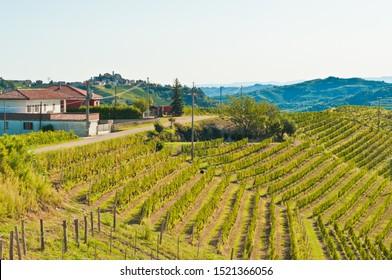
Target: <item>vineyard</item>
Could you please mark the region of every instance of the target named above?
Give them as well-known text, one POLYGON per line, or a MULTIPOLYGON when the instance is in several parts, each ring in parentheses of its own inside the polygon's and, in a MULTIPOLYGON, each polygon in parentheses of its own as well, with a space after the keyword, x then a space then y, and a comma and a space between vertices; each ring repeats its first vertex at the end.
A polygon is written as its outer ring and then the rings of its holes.
MULTIPOLYGON (((117 139, 72 149, 36 154, 36 168, 45 173, 63 201, 61 208, 48 207, 48 211, 21 218, 16 224, 23 220, 23 238, 18 238, 27 248, 27 254, 17 253, 28 259, 284 259, 392 259, 392 191, 390 161, 392 150, 392 134, 386 129, 379 129, 345 111, 334 112, 298 113, 290 115, 298 127, 295 137, 282 142, 273 142, 272 139, 251 143, 247 139, 227 143, 221 139, 195 143, 195 161, 190 162, 190 144, 166 144, 163 148, 153 140, 147 141, 140 135, 117 139)), ((21 236, 14 224, 9 223, 1 228, 2 253, 14 251, 11 233, 21 236)))

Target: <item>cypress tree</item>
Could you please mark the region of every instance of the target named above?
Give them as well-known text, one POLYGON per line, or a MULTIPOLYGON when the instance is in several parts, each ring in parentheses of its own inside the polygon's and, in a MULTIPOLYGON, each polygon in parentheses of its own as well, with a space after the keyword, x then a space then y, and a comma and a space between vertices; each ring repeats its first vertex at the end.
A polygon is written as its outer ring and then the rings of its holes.
POLYGON ((179 116, 183 115, 184 102, 183 97, 182 86, 178 80, 177 77, 174 81, 173 90, 172 88, 173 93, 171 107, 172 105, 172 115, 175 116, 179 116))

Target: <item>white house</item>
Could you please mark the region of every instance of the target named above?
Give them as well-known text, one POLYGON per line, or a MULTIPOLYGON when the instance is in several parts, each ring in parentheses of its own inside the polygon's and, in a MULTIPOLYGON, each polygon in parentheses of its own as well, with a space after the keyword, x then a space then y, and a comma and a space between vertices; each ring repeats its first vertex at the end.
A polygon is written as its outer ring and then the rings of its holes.
POLYGON ((67 102, 71 100, 78 101, 82 101, 86 99, 82 95, 77 98, 66 93, 56 90, 55 89, 20 89, 5 93, 0 95, 0 135, 6 134, 22 134, 34 131, 38 131, 46 126, 50 125, 56 130, 63 130, 68 131, 73 130, 79 136, 94 135, 98 134, 98 129, 99 113, 89 114, 89 131, 87 134, 87 118, 86 114, 66 113, 67 102))

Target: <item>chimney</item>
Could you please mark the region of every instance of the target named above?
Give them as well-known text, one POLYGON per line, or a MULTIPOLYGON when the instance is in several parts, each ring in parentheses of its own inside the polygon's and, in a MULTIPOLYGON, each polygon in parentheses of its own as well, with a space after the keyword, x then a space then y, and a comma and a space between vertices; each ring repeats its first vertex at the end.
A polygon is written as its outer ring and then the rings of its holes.
POLYGON ((59 82, 59 89, 61 89, 61 82, 59 82))

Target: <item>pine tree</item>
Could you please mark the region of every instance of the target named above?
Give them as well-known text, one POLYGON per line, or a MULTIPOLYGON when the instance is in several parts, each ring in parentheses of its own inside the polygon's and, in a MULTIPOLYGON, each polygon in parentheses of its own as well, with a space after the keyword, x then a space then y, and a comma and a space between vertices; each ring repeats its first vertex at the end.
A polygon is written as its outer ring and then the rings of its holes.
POLYGON ((173 93, 171 107, 172 105, 172 115, 175 116, 179 116, 183 115, 184 102, 183 97, 182 86, 180 83, 177 78, 174 81, 173 90, 172 88, 173 93))

